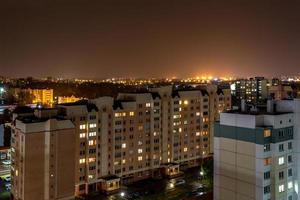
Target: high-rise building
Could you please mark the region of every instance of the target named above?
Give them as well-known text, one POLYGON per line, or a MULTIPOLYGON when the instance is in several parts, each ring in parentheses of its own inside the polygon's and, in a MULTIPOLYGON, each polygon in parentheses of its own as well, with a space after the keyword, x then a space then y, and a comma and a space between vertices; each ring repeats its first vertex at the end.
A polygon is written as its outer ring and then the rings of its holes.
POLYGON ((254 104, 260 103, 264 100, 267 99, 268 94, 268 90, 267 86, 268 80, 263 77, 254 77, 256 78, 243 79, 239 79, 234 82, 231 86, 232 94, 236 101, 235 103, 239 103, 242 99, 249 103, 253 103, 254 104))
MULTIPOLYGON (((57 105, 58 116, 63 116, 66 121, 70 120, 74 126, 74 144, 68 142, 68 146, 72 145, 74 152, 73 158, 74 162, 74 192, 75 196, 88 194, 98 191, 109 193, 113 192, 120 188, 120 183, 124 184, 152 177, 163 176, 174 177, 181 174, 180 168, 198 166, 204 158, 210 157, 213 150, 213 125, 221 111, 229 110, 231 106, 231 96, 229 91, 219 90, 213 87, 200 89, 186 90, 175 90, 171 87, 151 88, 149 92, 135 93, 120 93, 117 98, 105 97, 89 100, 81 100, 76 102, 57 105)), ((39 124, 30 123, 33 128, 39 124)), ((41 118, 37 111, 36 115, 41 118)), ((19 150, 20 146, 15 148, 19 150)))
POLYGON ((73 123, 69 120, 57 118, 55 111, 47 110, 39 110, 35 115, 26 111, 26 114, 19 113, 12 124, 11 155, 11 170, 12 180, 11 178, 12 187, 11 191, 13 199, 31 200, 36 199, 74 199, 75 153, 75 131, 73 123))
POLYGON ((265 200, 272 199, 277 200, 285 199, 289 200, 298 199, 299 183, 299 177, 298 173, 300 169, 299 162, 300 155, 298 150, 300 134, 299 116, 300 100, 291 100, 289 101, 268 101, 267 111, 258 110, 254 108, 250 110, 237 110, 221 113, 220 118, 220 122, 216 123, 214 139, 214 199, 219 200, 224 199, 260 199, 265 200))

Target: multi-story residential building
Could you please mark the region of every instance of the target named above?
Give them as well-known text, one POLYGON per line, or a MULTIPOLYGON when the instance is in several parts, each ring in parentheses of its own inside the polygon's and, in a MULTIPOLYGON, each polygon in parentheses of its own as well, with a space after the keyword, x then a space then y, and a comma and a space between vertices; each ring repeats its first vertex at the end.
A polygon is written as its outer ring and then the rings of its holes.
POLYGON ((298 199, 298 182, 297 175, 298 169, 296 159, 300 156, 295 154, 299 142, 294 140, 294 138, 299 138, 298 134, 295 130, 299 129, 299 101, 287 101, 275 104, 269 100, 267 112, 259 111, 255 109, 250 110, 233 111, 221 113, 220 118, 220 122, 216 123, 214 140, 215 144, 214 149, 214 199, 219 200, 224 199, 258 199, 267 200, 271 199, 276 200, 286 199, 289 200, 298 199), (298 105, 298 111, 295 109, 294 102, 298 105))
POLYGON ((31 200, 36 199, 74 199, 75 152, 75 131, 73 123, 69 120, 57 118, 55 110, 39 110, 35 114, 25 111, 25 114, 21 111, 15 119, 12 125, 11 154, 11 170, 12 180, 11 178, 12 187, 11 191, 13 199, 31 200))
POLYGON ((61 104, 66 103, 70 103, 75 102, 80 100, 82 98, 76 97, 73 95, 71 96, 59 96, 55 98, 56 102, 55 103, 61 104))
POLYGON ((280 84, 275 86, 270 86, 268 91, 269 95, 269 97, 276 100, 289 99, 293 98, 293 90, 291 86, 289 85, 284 85, 280 84))
POLYGON ((236 102, 234 103, 239 103, 242 99, 246 100, 246 102, 255 104, 259 103, 265 99, 266 99, 268 94, 268 90, 267 86, 268 80, 263 77, 254 77, 256 78, 243 79, 239 79, 234 82, 231 86, 232 94, 234 98, 235 96, 236 102))
POLYGON ((46 105, 51 107, 53 103, 53 89, 27 89, 32 96, 32 103, 35 104, 41 104, 46 105))
POLYGON ((171 87, 162 87, 160 88, 151 88, 149 92, 139 93, 120 93, 115 99, 111 97, 102 97, 90 100, 83 100, 72 103, 61 104, 57 106, 59 116, 64 116, 64 119, 72 121, 75 131, 74 158, 74 192, 75 196, 88 194, 97 191, 109 193, 119 189, 120 185, 151 177, 164 176, 173 177, 181 174, 180 167, 190 167, 199 165, 204 158, 211 156, 213 148, 212 131, 213 121, 218 118, 219 112, 230 109, 230 92, 211 88, 187 90, 175 90, 171 87))

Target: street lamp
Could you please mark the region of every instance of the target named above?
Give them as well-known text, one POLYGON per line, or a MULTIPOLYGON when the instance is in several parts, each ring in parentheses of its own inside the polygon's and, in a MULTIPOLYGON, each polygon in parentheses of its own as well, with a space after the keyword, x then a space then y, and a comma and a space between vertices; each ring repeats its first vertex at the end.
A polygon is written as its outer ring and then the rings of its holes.
POLYGON ((203 177, 204 173, 201 169, 200 174, 201 177, 202 175, 203 177))

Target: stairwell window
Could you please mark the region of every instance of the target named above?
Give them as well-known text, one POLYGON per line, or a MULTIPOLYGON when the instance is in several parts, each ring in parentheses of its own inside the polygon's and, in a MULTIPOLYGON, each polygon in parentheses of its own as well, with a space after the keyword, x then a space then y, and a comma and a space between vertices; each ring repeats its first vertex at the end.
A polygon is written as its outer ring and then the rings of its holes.
POLYGON ((284 192, 286 190, 284 188, 284 184, 280 185, 279 186, 279 193, 284 192))
POLYGON ((270 137, 271 135, 271 131, 269 130, 264 130, 264 137, 270 137))
POLYGON ((284 157, 279 157, 278 159, 278 163, 279 165, 283 165, 284 163, 284 157))

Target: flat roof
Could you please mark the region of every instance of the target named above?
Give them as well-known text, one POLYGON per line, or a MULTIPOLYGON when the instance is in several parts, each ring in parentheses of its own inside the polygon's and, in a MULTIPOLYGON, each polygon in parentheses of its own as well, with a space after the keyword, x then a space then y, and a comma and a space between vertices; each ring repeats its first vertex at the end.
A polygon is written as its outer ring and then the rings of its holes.
POLYGON ((229 110, 222 113, 237 114, 252 115, 276 115, 289 114, 294 112, 275 112, 259 111, 249 111, 233 110, 229 110))

